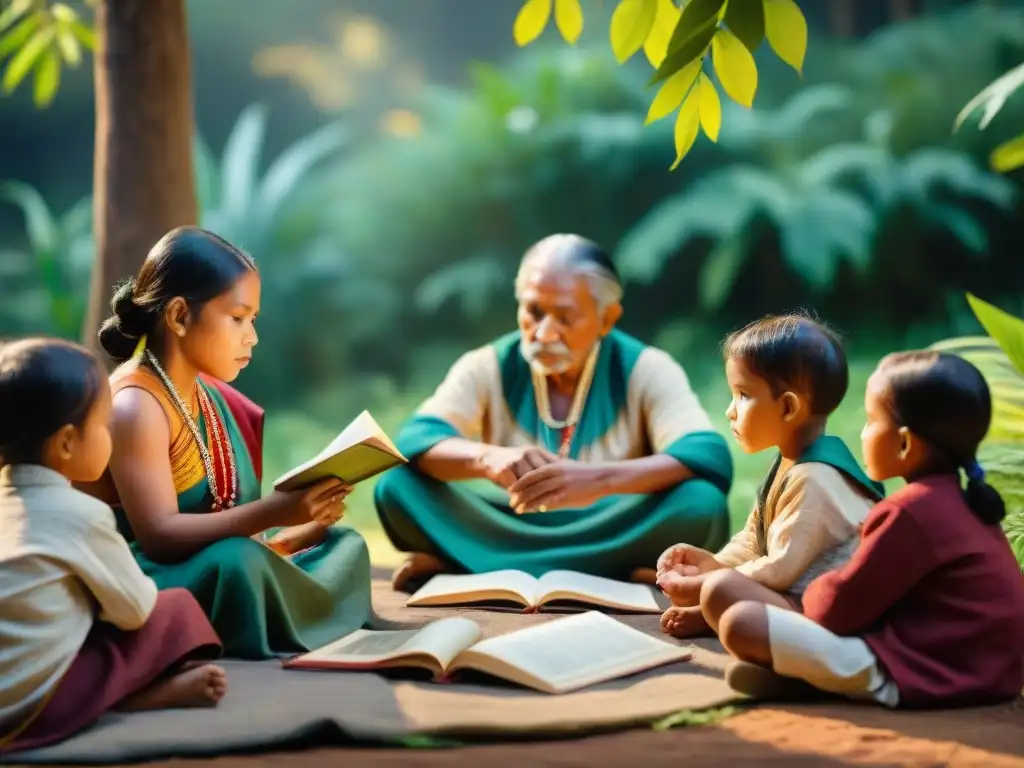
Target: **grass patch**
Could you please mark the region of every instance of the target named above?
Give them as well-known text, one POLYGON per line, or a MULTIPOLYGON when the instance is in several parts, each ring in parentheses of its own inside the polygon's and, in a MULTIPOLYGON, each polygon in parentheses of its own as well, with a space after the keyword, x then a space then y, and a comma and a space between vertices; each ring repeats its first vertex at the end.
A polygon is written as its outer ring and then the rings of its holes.
POLYGON ((656 721, 651 726, 654 731, 666 731, 671 729, 684 727, 716 725, 740 711, 735 706, 698 710, 683 710, 656 721))
MULTIPOLYGON (((314 394, 294 410, 268 414, 265 435, 265 492, 269 492, 274 479, 322 449, 352 419, 364 408, 368 409, 388 433, 394 436, 401 424, 431 390, 421 387, 416 391, 400 392, 385 381, 363 379, 356 383, 314 394)), ((731 525, 734 531, 742 526, 751 509, 757 488, 772 459, 772 451, 749 455, 739 450, 732 441, 725 413, 730 397, 721 365, 716 362, 714 366, 690 366, 687 371, 696 392, 715 425, 729 440, 735 466, 734 482, 729 498, 731 525)), ((828 431, 846 441, 857 458, 861 459, 860 432, 864 423, 863 400, 867 379, 878 361, 873 358, 850 360, 850 390, 843 403, 830 420, 828 431)), ((375 564, 390 566, 398 561, 399 555, 390 545, 378 523, 372 501, 375 479, 359 485, 349 498, 346 522, 365 536, 375 564)))

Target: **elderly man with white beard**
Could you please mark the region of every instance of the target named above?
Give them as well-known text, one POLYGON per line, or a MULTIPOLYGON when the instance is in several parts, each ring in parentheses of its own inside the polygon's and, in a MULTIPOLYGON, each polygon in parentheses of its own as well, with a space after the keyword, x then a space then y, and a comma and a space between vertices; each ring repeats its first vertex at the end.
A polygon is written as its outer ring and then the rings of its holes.
POLYGON ((515 282, 519 330, 459 357, 435 392, 403 427, 395 443, 411 462, 382 476, 375 489, 376 510, 393 546, 409 555, 393 576, 395 590, 410 591, 436 573, 518 569, 538 577, 551 570, 566 569, 611 578, 654 583, 654 562, 666 547, 682 541, 715 552, 730 534, 726 499, 732 480, 732 459, 723 437, 716 432, 682 368, 666 352, 647 345, 615 328, 622 313, 622 288, 612 258, 596 244, 579 236, 559 234, 542 239, 525 253, 515 282))

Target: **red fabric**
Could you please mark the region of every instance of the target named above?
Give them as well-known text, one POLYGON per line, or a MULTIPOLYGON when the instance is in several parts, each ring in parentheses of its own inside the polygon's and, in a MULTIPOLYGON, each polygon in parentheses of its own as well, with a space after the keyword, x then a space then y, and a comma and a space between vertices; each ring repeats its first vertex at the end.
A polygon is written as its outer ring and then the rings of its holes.
POLYGON ((812 581, 803 597, 804 614, 838 635, 863 637, 900 691, 900 706, 958 706, 1009 700, 1019 696, 1024 685, 1024 578, 1000 526, 984 525, 967 506, 956 476, 942 475, 911 483, 874 507, 864 522, 859 548, 847 564, 812 581))
POLYGON ((143 627, 135 631, 122 631, 109 624, 97 622, 43 710, 13 742, 0 749, 0 753, 40 748, 63 741, 88 726, 127 697, 144 689, 186 661, 217 658, 223 651, 219 638, 193 595, 187 589, 175 588, 159 592, 154 610, 143 627))
POLYGON ((258 481, 262 482, 262 463, 263 435, 265 415, 264 410, 231 386, 217 379, 211 377, 201 376, 204 383, 218 391, 224 399, 237 423, 250 455, 255 472, 258 481))

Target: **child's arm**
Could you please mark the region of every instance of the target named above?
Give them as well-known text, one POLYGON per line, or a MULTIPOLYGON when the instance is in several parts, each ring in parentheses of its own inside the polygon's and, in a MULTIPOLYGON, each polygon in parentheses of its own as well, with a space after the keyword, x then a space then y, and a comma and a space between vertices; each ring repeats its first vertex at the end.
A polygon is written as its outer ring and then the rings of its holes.
POLYGON ((715 559, 724 567, 733 568, 743 563, 757 559, 759 555, 755 525, 755 510, 752 510, 747 519, 743 528, 734 535, 727 544, 714 555, 715 559))
POLYGON ((860 544, 851 559, 842 567, 824 574, 810 583, 803 597, 804 614, 833 633, 844 636, 860 634, 872 625, 934 567, 933 552, 926 544, 927 539, 916 520, 899 508, 883 501, 874 508, 864 526, 860 544))
POLYGON ((762 585, 780 592, 788 590, 824 552, 856 535, 856 528, 846 518, 841 510, 844 500, 838 496, 836 487, 811 464, 803 468, 794 468, 776 504, 777 512, 767 531, 767 554, 737 565, 736 570, 762 585))
POLYGON ((104 515, 89 514, 89 524, 74 532, 77 554, 74 564, 76 573, 98 602, 100 609, 99 619, 127 631, 135 630, 144 625, 155 605, 158 590, 152 579, 143 573, 123 537, 118 533, 112 512, 107 508, 104 515))

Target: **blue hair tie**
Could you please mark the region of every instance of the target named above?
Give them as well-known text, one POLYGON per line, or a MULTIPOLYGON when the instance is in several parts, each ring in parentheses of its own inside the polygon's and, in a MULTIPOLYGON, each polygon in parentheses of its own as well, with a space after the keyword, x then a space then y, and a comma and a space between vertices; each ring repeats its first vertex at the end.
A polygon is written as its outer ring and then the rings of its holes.
POLYGON ((985 472, 977 461, 978 460, 971 458, 964 466, 965 473, 969 481, 978 482, 983 482, 985 478, 985 472))

